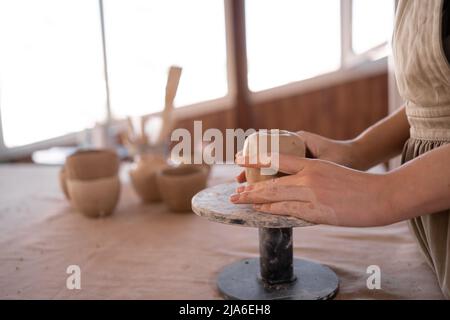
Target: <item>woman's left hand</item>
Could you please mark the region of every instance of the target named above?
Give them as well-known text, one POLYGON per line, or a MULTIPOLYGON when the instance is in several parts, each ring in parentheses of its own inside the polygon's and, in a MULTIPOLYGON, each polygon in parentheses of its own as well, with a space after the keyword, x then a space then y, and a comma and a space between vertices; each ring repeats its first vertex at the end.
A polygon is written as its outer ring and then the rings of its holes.
MULTIPOLYGON (((390 175, 374 174, 353 170, 324 160, 309 159, 279 154, 279 171, 292 175, 238 187, 236 191, 230 198, 233 203, 240 204, 253 204, 255 210, 267 213, 294 216, 314 223, 357 227, 385 225, 393 222, 389 217, 391 207, 389 195, 393 193, 389 189, 392 185, 388 180, 390 175)), ((250 164, 247 158, 238 155, 235 162, 241 166, 257 168, 266 167, 268 165, 256 164, 250 164)))

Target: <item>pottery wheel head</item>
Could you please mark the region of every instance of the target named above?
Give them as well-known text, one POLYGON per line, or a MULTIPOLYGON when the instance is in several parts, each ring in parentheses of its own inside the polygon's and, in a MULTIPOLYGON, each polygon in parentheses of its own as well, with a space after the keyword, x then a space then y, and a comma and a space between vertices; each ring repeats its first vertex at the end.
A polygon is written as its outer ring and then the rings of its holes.
POLYGON ((237 183, 227 183, 205 189, 195 195, 192 199, 192 210, 198 215, 206 218, 212 221, 227 224, 237 225, 250 227, 267 228, 279 228, 302 227, 311 226, 315 224, 290 216, 275 215, 263 213, 253 210, 252 205, 234 204, 229 201, 230 195, 234 193, 238 185, 237 183))

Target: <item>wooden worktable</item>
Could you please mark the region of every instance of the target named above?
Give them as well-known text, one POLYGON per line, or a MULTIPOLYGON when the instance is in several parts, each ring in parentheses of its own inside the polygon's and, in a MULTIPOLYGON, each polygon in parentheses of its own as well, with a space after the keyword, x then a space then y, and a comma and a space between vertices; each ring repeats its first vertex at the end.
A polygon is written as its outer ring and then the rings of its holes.
MULTIPOLYGON (((142 205, 127 182, 126 168, 122 168, 123 187, 119 206, 112 217, 101 219, 89 219, 74 211, 59 190, 57 176, 59 168, 30 165, 0 165, 0 299, 22 298, 68 299, 110 299, 114 298, 137 299, 220 299, 215 279, 221 268, 240 259, 258 256, 257 229, 231 226, 210 222, 191 213, 177 214, 169 212, 163 204, 142 205), (81 290, 67 290, 66 285, 66 268, 70 265, 79 265, 81 269, 81 290)), ((294 230, 294 253, 329 266, 338 274, 341 283, 337 299, 441 299, 442 295, 432 272, 419 252, 405 222, 385 227, 359 229, 322 226, 302 228, 300 233, 294 230), (369 290, 366 286, 368 265, 378 265, 382 271, 381 290, 369 290)), ((232 176, 238 172, 238 168, 231 166, 217 166, 213 168, 210 185, 233 180, 232 176)))

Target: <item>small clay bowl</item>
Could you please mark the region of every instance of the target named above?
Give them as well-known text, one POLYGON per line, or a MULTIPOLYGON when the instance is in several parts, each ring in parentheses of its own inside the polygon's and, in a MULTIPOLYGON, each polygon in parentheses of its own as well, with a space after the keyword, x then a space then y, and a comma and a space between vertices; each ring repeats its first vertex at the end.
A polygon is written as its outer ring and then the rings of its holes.
POLYGON ((117 175, 111 177, 95 179, 96 180, 85 180, 67 179, 67 185, 71 200, 71 201, 75 208, 83 214, 90 217, 99 217, 111 215, 118 203, 120 192, 120 181, 117 175))
POLYGON ((118 174, 120 162, 116 152, 108 149, 95 149, 91 150, 80 150, 66 158, 65 171, 67 179, 87 180, 91 180, 113 176, 118 174))
POLYGON ((166 167, 167 167, 167 163, 163 157, 154 155, 143 155, 138 158, 133 168, 129 171, 130 179, 132 183, 134 189, 142 201, 147 203, 159 201, 161 200, 161 198, 157 183, 157 172, 166 167))
POLYGON ((67 200, 70 200, 70 197, 67 186, 67 179, 64 165, 59 172, 59 184, 61 189, 67 200))
POLYGON ((158 172, 157 177, 158 187, 162 198, 171 211, 176 212, 191 212, 191 200, 194 195, 206 187, 208 173, 204 168, 194 165, 185 165, 185 164, 177 167, 167 168, 158 172))

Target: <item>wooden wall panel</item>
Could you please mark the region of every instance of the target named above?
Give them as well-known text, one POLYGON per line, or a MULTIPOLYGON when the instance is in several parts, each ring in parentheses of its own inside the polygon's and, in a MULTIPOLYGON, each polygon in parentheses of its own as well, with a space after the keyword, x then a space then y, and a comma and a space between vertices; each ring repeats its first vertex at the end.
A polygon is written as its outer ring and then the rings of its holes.
POLYGON ((387 115, 388 107, 387 74, 383 74, 357 80, 310 92, 265 102, 250 106, 255 116, 255 123, 258 128, 279 128, 293 131, 304 130, 320 134, 337 139, 347 139, 353 137, 375 122, 387 115))
MULTIPOLYGON (((294 131, 304 130, 320 134, 335 139, 347 139, 352 138, 374 123, 388 114, 388 97, 387 72, 377 75, 343 83, 322 89, 272 100, 250 106, 253 115, 256 128, 276 128, 294 131)), ((177 127, 189 129, 192 133, 194 120, 203 120, 203 130, 210 128, 217 128, 224 132, 226 128, 236 128, 236 118, 241 114, 236 114, 234 109, 205 114, 198 117, 185 119, 178 122, 177 127)))
MULTIPOLYGON (((236 115, 235 109, 228 109, 215 112, 204 114, 196 117, 179 120, 176 124, 176 128, 183 128, 188 130, 193 135, 194 129, 194 121, 202 121, 202 135, 207 129, 214 128, 219 129, 223 133, 225 138, 225 129, 231 129, 236 127, 236 115)), ((194 137, 192 136, 191 142, 191 146, 192 150, 198 147, 193 144, 195 144, 194 137)), ((223 153, 225 156, 226 152, 226 146, 224 141, 223 148, 224 146, 223 153)), ((172 142, 171 144, 172 148, 177 142, 172 142)), ((238 151, 236 147, 234 153, 238 151)))
POLYGON ((202 121, 202 127, 204 131, 210 128, 216 128, 224 132, 228 128, 234 128, 235 124, 234 109, 229 109, 223 110, 217 112, 213 112, 205 114, 195 117, 182 119, 176 122, 176 128, 183 128, 188 129, 193 134, 194 121, 202 121))

